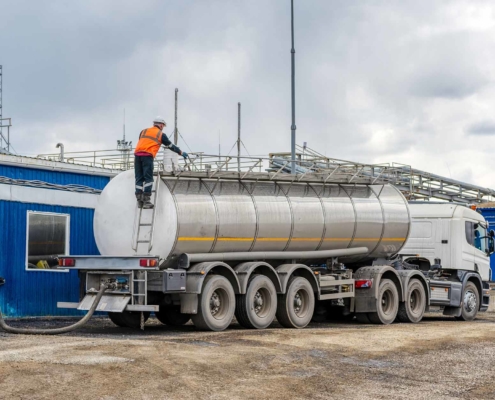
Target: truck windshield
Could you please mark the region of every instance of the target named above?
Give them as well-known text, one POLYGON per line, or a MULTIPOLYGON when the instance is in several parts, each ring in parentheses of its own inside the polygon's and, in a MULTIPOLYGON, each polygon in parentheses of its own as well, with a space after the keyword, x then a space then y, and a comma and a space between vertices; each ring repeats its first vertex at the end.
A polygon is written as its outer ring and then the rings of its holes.
POLYGON ((487 228, 480 223, 470 222, 472 221, 466 221, 465 225, 466 227, 466 238, 469 244, 484 252, 486 251, 487 247, 487 228))

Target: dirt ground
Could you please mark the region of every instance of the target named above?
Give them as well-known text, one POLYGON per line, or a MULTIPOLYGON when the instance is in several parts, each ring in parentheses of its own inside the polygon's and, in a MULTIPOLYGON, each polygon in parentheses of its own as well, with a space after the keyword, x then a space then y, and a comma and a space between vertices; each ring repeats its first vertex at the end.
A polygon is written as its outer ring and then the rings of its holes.
MULTIPOLYGON (((219 333, 197 332, 192 325, 171 329, 150 318, 144 332, 114 326, 107 318, 93 318, 85 328, 72 334, 56 336, 29 336, 0 333, 0 399, 295 399, 371 398, 418 399, 495 399, 495 314, 483 313, 476 321, 467 323, 440 316, 428 316, 419 325, 395 324, 388 326, 362 325, 356 322, 313 324, 303 330, 282 329, 275 323, 270 329, 259 331, 242 329, 234 323, 229 330, 219 333)), ((48 321, 13 321, 12 325, 60 326, 73 321, 56 319, 48 321)))

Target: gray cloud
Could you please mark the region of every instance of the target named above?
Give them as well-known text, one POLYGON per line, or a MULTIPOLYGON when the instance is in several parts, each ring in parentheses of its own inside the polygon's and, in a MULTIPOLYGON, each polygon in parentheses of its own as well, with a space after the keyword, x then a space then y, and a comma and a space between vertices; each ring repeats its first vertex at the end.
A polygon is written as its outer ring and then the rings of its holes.
POLYGON ((485 120, 487 121, 483 121, 470 125, 466 130, 468 134, 477 135, 495 135, 495 121, 491 120, 485 120))
MULTIPOLYGON (((168 132, 172 132, 174 88, 179 87, 179 128, 191 150, 217 153, 219 133, 223 150, 228 151, 236 139, 237 102, 242 101, 243 140, 252 155, 287 150, 290 145, 290 9, 288 0, 206 1, 113 0, 69 2, 60 0, 44 1, 0 0, 0 9, 4 11, 0 28, 0 63, 4 65, 4 115, 13 117, 13 144, 19 153, 30 154, 55 151, 55 144, 63 140, 67 151, 114 147, 122 129, 122 111, 126 108, 128 136, 135 138, 157 113, 169 120, 168 132)), ((482 0, 422 1, 320 0, 296 1, 296 119, 298 140, 329 156, 365 162, 403 162, 431 172, 449 174, 446 163, 456 158, 460 175, 468 177, 463 171, 479 171, 473 160, 483 165, 490 156, 490 151, 464 139, 480 121, 491 121, 491 106, 495 101, 495 74, 490 67, 494 64, 495 4, 482 0)), ((495 186, 495 178, 473 174, 474 183, 495 186)))

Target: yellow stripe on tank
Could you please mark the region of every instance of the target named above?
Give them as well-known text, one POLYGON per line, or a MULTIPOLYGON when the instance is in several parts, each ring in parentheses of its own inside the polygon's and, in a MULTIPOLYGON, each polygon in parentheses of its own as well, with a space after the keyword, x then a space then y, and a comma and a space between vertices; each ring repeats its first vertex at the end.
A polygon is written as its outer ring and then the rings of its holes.
MULTIPOLYGON (((213 237, 179 237, 177 241, 213 241, 216 239, 213 237)), ((230 237, 219 237, 216 241, 252 241, 256 238, 230 237)), ((288 241, 290 238, 257 238, 256 241, 267 242, 284 241, 288 241)), ((292 238, 291 241, 317 241, 319 242, 322 238, 292 238)), ((324 241, 350 241, 352 238, 325 238, 324 241)), ((381 238, 354 238, 354 242, 357 241, 377 241, 381 238)), ((402 241, 406 240, 406 238, 383 238, 382 241, 402 241)))

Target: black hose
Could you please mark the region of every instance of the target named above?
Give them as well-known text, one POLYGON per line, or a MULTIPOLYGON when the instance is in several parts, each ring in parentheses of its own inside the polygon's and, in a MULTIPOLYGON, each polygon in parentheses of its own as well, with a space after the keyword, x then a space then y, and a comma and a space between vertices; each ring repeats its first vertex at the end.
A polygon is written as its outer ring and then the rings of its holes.
POLYGON ((77 329, 81 327, 88 322, 91 317, 95 311, 103 295, 109 286, 103 285, 98 292, 94 301, 90 309, 86 315, 80 320, 76 323, 72 325, 60 328, 48 329, 39 329, 19 328, 15 328, 7 325, 0 310, 0 328, 9 333, 19 334, 48 335, 54 335, 58 334, 67 333, 77 329))

